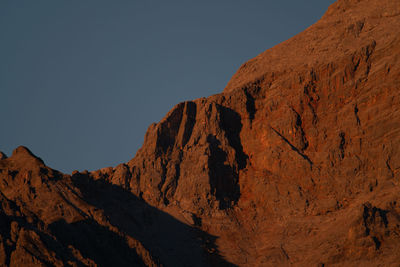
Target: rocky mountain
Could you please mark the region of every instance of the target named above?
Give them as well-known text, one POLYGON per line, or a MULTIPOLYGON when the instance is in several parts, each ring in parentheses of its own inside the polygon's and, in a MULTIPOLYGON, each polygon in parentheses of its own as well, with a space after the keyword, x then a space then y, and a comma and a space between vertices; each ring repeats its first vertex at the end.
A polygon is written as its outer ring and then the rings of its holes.
POLYGON ((177 104, 160 122, 149 127, 142 147, 130 162, 92 172, 76 172, 66 175, 48 167, 25 147, 18 147, 9 158, 2 153, 0 157, 0 265, 11 266, 290 266, 397 266, 400 261, 400 3, 396 0, 339 0, 331 6, 321 20, 296 36, 268 50, 242 65, 221 94, 177 104))

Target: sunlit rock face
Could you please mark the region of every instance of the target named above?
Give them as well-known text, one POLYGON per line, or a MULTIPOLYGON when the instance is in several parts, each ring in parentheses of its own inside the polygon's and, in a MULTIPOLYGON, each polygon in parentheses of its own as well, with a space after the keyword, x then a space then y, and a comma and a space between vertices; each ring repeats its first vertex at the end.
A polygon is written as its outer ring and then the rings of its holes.
POLYGON ((400 186, 400 3, 396 0, 340 0, 331 6, 321 20, 298 35, 266 51, 242 65, 221 94, 177 104, 160 122, 149 127, 142 147, 128 163, 93 171, 66 175, 49 168, 26 148, 19 146, 10 157, 0 153, 0 265, 113 266, 145 265, 150 266, 329 266, 335 264, 339 266, 391 266, 400 262, 400 186))

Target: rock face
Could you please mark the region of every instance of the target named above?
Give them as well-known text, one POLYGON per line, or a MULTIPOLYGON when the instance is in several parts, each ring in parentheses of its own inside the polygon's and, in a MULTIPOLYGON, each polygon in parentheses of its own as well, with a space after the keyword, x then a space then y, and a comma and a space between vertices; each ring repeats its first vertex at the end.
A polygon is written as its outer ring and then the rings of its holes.
POLYGON ((26 266, 49 265, 126 266, 130 265, 165 266, 290 266, 357 266, 396 265, 400 260, 400 5, 397 0, 340 0, 331 6, 321 20, 300 34, 252 59, 241 67, 221 94, 177 104, 160 122, 149 127, 142 147, 129 163, 93 171, 66 175, 49 168, 26 148, 18 147, 10 158, 0 154, 0 265, 26 266))

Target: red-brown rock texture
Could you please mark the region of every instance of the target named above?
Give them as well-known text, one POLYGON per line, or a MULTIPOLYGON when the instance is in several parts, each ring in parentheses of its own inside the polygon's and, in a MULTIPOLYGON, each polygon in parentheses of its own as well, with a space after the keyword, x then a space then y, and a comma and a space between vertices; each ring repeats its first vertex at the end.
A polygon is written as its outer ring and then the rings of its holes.
POLYGON ((298 35, 248 61, 236 73, 221 94, 177 104, 160 122, 149 127, 142 147, 129 163, 93 171, 66 175, 51 169, 24 147, 17 148, 10 157, 0 153, 0 265, 21 266, 130 266, 134 265, 167 266, 398 266, 400 260, 400 2, 396 0, 340 0, 331 6, 321 20, 298 35))

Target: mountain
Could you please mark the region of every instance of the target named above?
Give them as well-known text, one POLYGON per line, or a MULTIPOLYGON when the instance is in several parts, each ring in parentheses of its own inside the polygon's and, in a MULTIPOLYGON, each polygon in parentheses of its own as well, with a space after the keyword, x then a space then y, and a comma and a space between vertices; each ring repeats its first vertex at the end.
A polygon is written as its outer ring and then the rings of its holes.
POLYGON ((296 36, 268 50, 242 65, 221 94, 177 104, 159 123, 149 126, 142 146, 130 162, 91 172, 74 172, 70 176, 49 168, 25 147, 18 147, 10 157, 0 154, 0 265, 19 266, 315 266, 396 266, 400 260, 400 4, 398 0, 339 0, 331 6, 321 20, 296 36))

